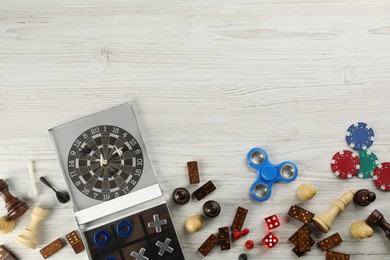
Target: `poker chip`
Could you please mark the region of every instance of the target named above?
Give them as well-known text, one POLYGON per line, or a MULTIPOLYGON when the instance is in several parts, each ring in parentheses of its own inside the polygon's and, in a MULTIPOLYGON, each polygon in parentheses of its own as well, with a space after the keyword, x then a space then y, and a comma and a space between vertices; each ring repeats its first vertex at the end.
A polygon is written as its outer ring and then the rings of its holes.
POLYGON ((346 178, 350 178, 354 176, 358 173, 360 166, 360 162, 357 154, 353 153, 352 151, 344 150, 339 152, 338 152, 332 157, 331 164, 331 168, 337 177, 345 179, 346 178))
POLYGON ((384 162, 376 167, 373 174, 373 178, 374 182, 379 189, 386 191, 390 191, 390 162, 384 162))
POLYGON ((346 140, 349 146, 355 150, 359 151, 362 150, 368 149, 373 143, 374 139, 374 132, 372 128, 368 125, 367 124, 362 122, 360 122, 350 125, 346 132, 346 140))
POLYGON ((360 178, 366 179, 367 178, 371 178, 374 170, 379 164, 377 156, 375 154, 368 150, 363 150, 358 152, 358 155, 360 163, 360 167, 358 172, 356 176, 360 178))

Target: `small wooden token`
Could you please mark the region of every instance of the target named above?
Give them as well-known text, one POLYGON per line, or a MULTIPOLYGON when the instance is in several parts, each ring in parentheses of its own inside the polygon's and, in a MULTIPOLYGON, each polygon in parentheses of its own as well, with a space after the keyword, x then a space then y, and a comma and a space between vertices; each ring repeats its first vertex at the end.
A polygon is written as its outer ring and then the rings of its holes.
POLYGON ((0 260, 18 260, 2 245, 0 245, 0 260))
POLYGON ((40 250, 40 252, 44 259, 45 259, 51 256, 57 252, 61 249, 64 248, 64 244, 61 239, 56 239, 56 240, 52 242, 45 247, 40 250))
POLYGON ((187 162, 188 171, 190 184, 196 184, 200 182, 199 173, 198 168, 197 161, 189 161, 191 162, 187 162))
POLYGON ((213 192, 216 188, 212 181, 208 181, 208 182, 201 186, 200 188, 193 192, 193 194, 198 201, 199 201, 209 194, 209 193, 213 192))
POLYGON ((246 216, 248 212, 248 210, 244 208, 240 207, 238 207, 231 227, 233 231, 236 230, 241 230, 245 220, 246 216))
POLYGON ((77 254, 85 250, 85 247, 76 230, 74 230, 66 235, 66 237, 69 243, 72 247, 75 253, 77 254))
POLYGON ((213 234, 212 233, 200 247, 198 250, 203 256, 207 256, 212 249, 216 246, 218 242, 218 238, 213 234))
POLYGON ((320 248, 321 251, 326 251, 338 245, 343 241, 339 234, 340 233, 336 233, 322 240, 317 243, 320 248))

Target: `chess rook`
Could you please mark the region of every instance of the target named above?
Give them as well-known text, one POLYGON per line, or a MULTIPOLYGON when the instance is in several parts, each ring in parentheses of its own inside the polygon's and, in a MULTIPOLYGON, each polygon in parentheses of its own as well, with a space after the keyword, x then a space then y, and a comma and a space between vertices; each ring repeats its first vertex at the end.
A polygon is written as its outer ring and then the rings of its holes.
POLYGON ((351 235, 356 238, 368 238, 372 236, 373 234, 373 229, 369 226, 368 226, 366 222, 361 220, 360 220, 353 222, 350 228, 351 235))
POLYGON ((12 220, 8 220, 10 219, 6 216, 2 216, 4 217, 0 217, 0 235, 9 233, 13 230, 15 226, 15 222, 12 220))
POLYGON ((363 206, 367 206, 371 203, 375 201, 376 197, 376 194, 366 189, 362 189, 357 191, 353 198, 354 202, 358 205, 363 206))
POLYGON ((383 214, 376 209, 368 216, 366 222, 371 225, 375 224, 379 227, 385 232, 386 236, 389 240, 390 242, 390 223, 387 222, 384 217, 383 214))
POLYGON ((38 207, 34 207, 32 210, 31 215, 31 220, 27 228, 16 238, 16 242, 19 244, 29 248, 35 249, 37 244, 38 238, 38 229, 39 225, 47 216, 47 210, 38 207))
POLYGON ((5 206, 7 210, 7 214, 10 220, 14 220, 23 215, 28 209, 29 208, 27 204, 19 199, 19 198, 15 197, 9 192, 7 183, 2 179, 0 179, 0 195, 3 199, 5 202, 5 206))
POLYGON ((333 202, 333 204, 331 208, 324 212, 319 214, 316 214, 312 220, 315 225, 321 232, 326 233, 331 229, 333 221, 340 212, 344 211, 346 207, 353 199, 353 197, 356 192, 357 191, 348 191, 343 194, 340 198, 333 202))

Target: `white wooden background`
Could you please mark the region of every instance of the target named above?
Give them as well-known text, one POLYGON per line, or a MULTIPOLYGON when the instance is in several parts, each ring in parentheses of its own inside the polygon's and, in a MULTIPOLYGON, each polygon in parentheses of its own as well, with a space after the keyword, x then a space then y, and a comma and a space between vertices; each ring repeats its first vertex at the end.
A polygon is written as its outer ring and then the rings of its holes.
MULTIPOLYGON (((133 102, 148 149, 165 196, 168 201, 187 259, 202 259, 195 251, 205 239, 220 226, 231 225, 237 206, 247 207, 249 211, 245 226, 251 229, 250 235, 234 243, 232 250, 221 252, 217 247, 206 259, 236 259, 240 253, 247 252, 251 259, 295 259, 287 239, 301 224, 285 216, 290 205, 296 203, 295 190, 300 183, 309 182, 317 186, 320 192, 313 200, 300 205, 316 213, 326 210, 345 190, 368 188, 377 192, 377 201, 365 208, 351 205, 335 221, 332 232, 339 232, 345 241, 334 250, 352 254, 352 259, 389 259, 390 246, 381 229, 376 229, 372 238, 361 240, 350 237, 349 228, 353 221, 366 218, 376 207, 390 220, 389 193, 378 191, 370 180, 340 180, 331 173, 329 163, 335 151, 347 148, 344 138, 345 129, 354 121, 366 121, 375 129, 376 139, 372 148, 382 162, 390 160, 390 2, 386 0, 220 0, 210 1, 78 0, 54 1, 2 0, 0 4, 0 177, 7 180, 13 193, 33 205, 40 205, 51 212, 41 228, 38 249, 26 249, 14 243, 14 238, 28 225, 29 213, 18 219, 15 231, 0 237, 0 244, 4 244, 20 259, 40 259, 39 249, 76 228, 71 203, 63 205, 56 202, 53 192, 43 186, 41 195, 35 200, 26 200, 26 189, 29 183, 26 162, 35 159, 38 176, 45 175, 62 190, 65 186, 47 129, 80 117, 129 101, 133 102), (190 160, 198 160, 202 182, 212 179, 218 189, 207 199, 215 199, 222 204, 222 214, 216 219, 207 221, 204 230, 190 236, 182 226, 187 216, 200 213, 204 201, 191 203, 180 207, 171 204, 171 193, 177 186, 189 186, 185 163, 190 160), (244 162, 247 151, 256 145, 265 148, 274 162, 289 160, 296 162, 300 170, 299 178, 293 183, 275 185, 272 197, 265 203, 256 203, 249 198, 248 191, 257 174, 244 162), (262 218, 275 213, 283 220, 282 226, 274 231, 281 241, 275 248, 268 250, 257 244, 267 232, 262 218), (246 239, 257 241, 254 250, 246 251, 243 245, 246 239)), ((69 245, 50 259, 88 259, 85 252, 75 256, 69 245)), ((324 254, 314 246, 304 259, 325 259, 324 254)), ((317 241, 326 235, 314 234, 317 241)), ((0 216, 7 213, 2 208, 0 216)))

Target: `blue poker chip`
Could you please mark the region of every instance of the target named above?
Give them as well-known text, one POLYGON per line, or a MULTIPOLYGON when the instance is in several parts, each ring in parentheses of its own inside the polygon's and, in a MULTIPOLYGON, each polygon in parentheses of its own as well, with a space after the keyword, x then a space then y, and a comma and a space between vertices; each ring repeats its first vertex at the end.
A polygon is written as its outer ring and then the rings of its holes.
POLYGON ((372 128, 368 125, 367 124, 362 122, 352 124, 347 130, 346 133, 346 140, 349 146, 353 149, 358 151, 367 149, 373 144, 374 138, 374 132, 372 128))

